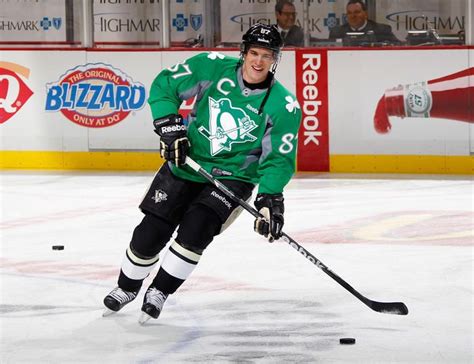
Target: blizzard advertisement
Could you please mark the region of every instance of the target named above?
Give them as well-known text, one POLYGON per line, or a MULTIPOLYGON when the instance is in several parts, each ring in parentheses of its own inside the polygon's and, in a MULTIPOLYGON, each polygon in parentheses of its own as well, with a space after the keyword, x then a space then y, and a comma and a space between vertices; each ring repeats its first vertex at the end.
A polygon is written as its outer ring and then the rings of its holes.
POLYGON ((142 109, 146 101, 146 91, 144 85, 134 81, 126 74, 110 65, 99 63, 88 63, 67 71, 55 82, 46 85, 47 91, 45 110, 50 113, 60 111, 68 120, 81 126, 92 128, 100 128, 112 126, 122 121, 133 111, 142 109))
POLYGON ((1 11, 0 20, 0 42, 17 41, 66 41, 65 10, 65 5, 63 0, 45 0, 41 1, 33 0, 14 1, 6 0, 0 0, 0 7, 1 11))
POLYGON ((29 77, 30 70, 27 68, 17 64, 9 62, 0 62, 0 124, 5 122, 15 115, 24 105, 33 94, 32 90, 28 86, 25 82, 29 77))
POLYGON ((308 51, 296 50, 296 88, 298 101, 302 108, 302 119, 298 137, 298 150, 297 165, 298 171, 329 171, 328 99, 328 81, 327 50, 308 51))

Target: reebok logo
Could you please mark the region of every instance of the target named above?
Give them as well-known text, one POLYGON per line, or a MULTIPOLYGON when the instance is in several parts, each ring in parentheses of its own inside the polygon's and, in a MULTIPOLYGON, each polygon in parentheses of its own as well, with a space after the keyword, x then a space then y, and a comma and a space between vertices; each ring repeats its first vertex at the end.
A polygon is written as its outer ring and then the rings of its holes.
POLYGON ((168 133, 179 131, 185 131, 186 129, 185 125, 175 125, 171 126, 165 126, 161 128, 161 131, 163 134, 168 133))
POLYGON ((246 108, 256 114, 258 114, 258 109, 248 104, 247 103, 246 108))
POLYGON ((214 191, 212 191, 210 195, 216 198, 222 202, 223 202, 226 207, 230 210, 232 207, 231 203, 227 200, 224 196, 220 195, 214 191))
POLYGON ((289 244, 308 260, 319 267, 320 268, 324 269, 329 270, 329 268, 319 261, 314 259, 313 257, 309 256, 304 248, 290 241, 289 244))
MULTIPOLYGON (((323 50, 306 50, 296 52, 296 63, 297 67, 296 88, 297 95, 301 109, 302 115, 301 125, 298 134, 298 154, 297 158, 298 166, 298 170, 305 171, 329 171, 328 102, 328 72, 327 51, 323 50), (319 158, 313 158, 316 154, 319 158)), ((287 108, 288 112, 293 112, 298 104, 292 100, 288 99, 287 108)))
POLYGON ((316 84, 318 81, 318 71, 321 65, 321 56, 318 54, 304 54, 303 57, 305 61, 303 65, 302 79, 304 87, 302 91, 303 99, 303 107, 304 115, 303 119, 304 137, 305 135, 304 144, 313 143, 317 145, 320 145, 318 137, 322 137, 322 132, 319 127, 318 112, 322 102, 318 97, 320 93, 316 84))

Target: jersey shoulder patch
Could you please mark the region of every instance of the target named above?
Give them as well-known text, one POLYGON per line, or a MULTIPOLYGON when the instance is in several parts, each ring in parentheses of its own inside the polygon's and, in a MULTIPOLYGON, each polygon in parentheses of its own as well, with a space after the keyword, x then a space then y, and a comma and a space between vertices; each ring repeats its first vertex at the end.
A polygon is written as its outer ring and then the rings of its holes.
POLYGON ((296 114, 301 109, 296 97, 290 92, 277 80, 272 87, 272 91, 270 94, 271 103, 278 106, 283 105, 286 111, 291 114, 296 114))

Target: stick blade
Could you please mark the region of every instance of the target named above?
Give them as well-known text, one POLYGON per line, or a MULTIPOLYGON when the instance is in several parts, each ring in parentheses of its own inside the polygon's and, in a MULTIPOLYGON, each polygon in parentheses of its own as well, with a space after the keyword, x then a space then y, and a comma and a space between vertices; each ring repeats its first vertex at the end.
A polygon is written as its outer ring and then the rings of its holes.
POLYGON ((400 315, 407 315, 409 311, 407 307, 404 303, 400 302, 382 302, 370 301, 366 303, 370 308, 378 312, 382 313, 400 315))

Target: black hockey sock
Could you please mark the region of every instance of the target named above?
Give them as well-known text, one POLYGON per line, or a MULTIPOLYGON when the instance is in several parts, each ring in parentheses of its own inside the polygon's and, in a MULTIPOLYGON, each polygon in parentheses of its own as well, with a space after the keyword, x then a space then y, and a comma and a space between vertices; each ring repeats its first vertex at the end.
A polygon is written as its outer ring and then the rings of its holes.
POLYGON ((162 261, 161 266, 154 280, 152 285, 161 291, 166 294, 173 294, 189 276, 195 268, 201 256, 201 255, 183 247, 175 241, 171 244, 162 261))

